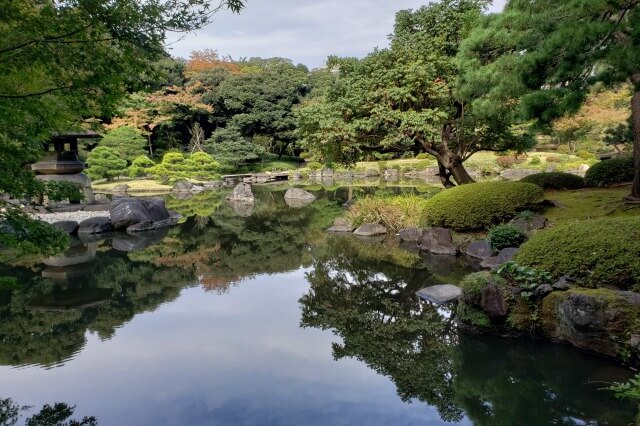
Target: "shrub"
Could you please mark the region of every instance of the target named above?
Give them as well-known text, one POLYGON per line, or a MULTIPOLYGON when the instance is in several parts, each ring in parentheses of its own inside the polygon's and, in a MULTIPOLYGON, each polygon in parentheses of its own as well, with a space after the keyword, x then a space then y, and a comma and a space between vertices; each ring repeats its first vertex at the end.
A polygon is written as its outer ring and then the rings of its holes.
POLYGON ((518 285, 521 291, 520 296, 528 300, 533 295, 535 289, 542 285, 549 285, 553 283, 553 278, 552 274, 546 271, 526 266, 521 266, 514 262, 508 262, 500 267, 497 272, 498 275, 518 285))
POLYGON ((307 168, 311 170, 319 170, 323 168, 322 164, 318 162, 311 162, 307 163, 307 168))
POLYGON ((176 152, 171 152, 164 155, 161 163, 145 170, 151 175, 164 181, 173 182, 182 179, 193 179, 208 180, 217 178, 221 165, 217 162, 208 154, 204 152, 197 152, 186 158, 182 153, 176 152))
POLYGON ((522 231, 510 224, 503 224, 490 229, 488 237, 490 245, 495 253, 497 253, 504 248, 513 247, 518 247, 526 240, 526 236, 522 231))
POLYGON ((154 160, 149 159, 146 155, 142 155, 135 158, 129 168, 129 175, 132 177, 138 177, 146 174, 148 168, 155 166, 154 160))
POLYGON ((86 171, 87 176, 94 180, 103 179, 105 178, 109 180, 117 176, 121 176, 125 174, 127 170, 127 161, 121 158, 120 154, 115 149, 102 146, 98 146, 89 153, 87 160, 88 167, 86 171))
POLYGON ((640 228, 640 216, 621 218, 605 218, 574 223, 539 232, 521 247, 515 259, 520 264, 547 270, 557 276, 567 275, 577 280, 585 287, 614 286, 625 289, 640 290, 640 240, 637 233, 640 228))
POLYGON ((540 173, 531 175, 521 179, 521 182, 525 182, 534 184, 544 189, 552 189, 556 190, 569 189, 579 189, 584 187, 584 179, 581 177, 573 174, 560 172, 547 172, 545 173, 540 173))
POLYGON ((147 141, 140 131, 134 128, 127 126, 121 126, 107 131, 103 139, 99 142, 99 146, 111 148, 116 150, 123 160, 130 161, 137 157, 145 154, 146 152, 147 141))
POLYGON ((420 153, 414 158, 422 160, 428 159, 430 158, 429 154, 425 153, 420 153))
POLYGON ((435 226, 442 226, 460 230, 471 230, 486 229, 495 224, 503 222, 513 217, 519 211, 524 210, 541 200, 543 193, 542 189, 533 184, 520 182, 487 182, 464 185, 441 192, 429 200, 426 205, 426 213, 428 222, 435 226))
POLYGON ((547 157, 546 158, 546 162, 549 163, 558 163, 562 162, 562 159, 558 157, 554 156, 549 156, 547 157))
POLYGON ((586 150, 579 150, 576 154, 578 157, 584 160, 591 160, 597 157, 592 153, 586 150))
POLYGON ((413 195, 401 195, 392 197, 370 196, 357 199, 347 212, 347 217, 356 226, 366 223, 380 223, 389 229, 394 231, 408 227, 420 227, 425 225, 426 221, 424 210, 428 200, 419 196, 413 195))
POLYGON ((532 165, 540 165, 542 162, 540 158, 538 157, 532 157, 529 164, 532 165))
POLYGON ((600 187, 616 183, 633 181, 634 167, 634 162, 633 158, 629 156, 614 158, 597 163, 588 170, 585 177, 585 181, 588 186, 595 186, 600 187))

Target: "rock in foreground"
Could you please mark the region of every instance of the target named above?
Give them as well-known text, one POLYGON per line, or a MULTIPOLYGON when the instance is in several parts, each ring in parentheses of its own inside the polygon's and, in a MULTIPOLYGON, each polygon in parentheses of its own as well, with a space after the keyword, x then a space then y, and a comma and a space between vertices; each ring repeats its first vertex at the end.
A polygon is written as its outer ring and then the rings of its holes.
POLYGON ((454 285, 447 284, 443 285, 430 286, 415 293, 422 299, 435 304, 439 305, 452 302, 458 300, 462 295, 462 289, 454 285))
POLYGON ((354 233, 355 235, 368 237, 373 236, 383 235, 387 234, 387 229, 383 225, 376 223, 367 223, 369 224, 364 224, 357 228, 354 233))
POLYGON ((434 254, 455 256, 457 254, 458 250, 452 239, 451 230, 444 228, 430 228, 425 231, 420 241, 420 249, 428 252, 434 254))
POLYGON ((115 230, 124 229, 136 224, 146 222, 152 222, 154 227, 158 228, 172 224, 172 219, 170 213, 166 208, 164 200, 160 199, 122 198, 112 202, 109 210, 112 224, 115 230))

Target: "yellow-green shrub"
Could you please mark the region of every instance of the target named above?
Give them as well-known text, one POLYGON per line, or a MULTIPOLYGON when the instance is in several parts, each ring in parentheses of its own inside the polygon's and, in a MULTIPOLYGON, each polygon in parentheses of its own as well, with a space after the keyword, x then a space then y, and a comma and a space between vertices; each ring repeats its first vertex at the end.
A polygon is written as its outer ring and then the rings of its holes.
POLYGON ((356 200, 354 204, 348 209, 347 216, 354 225, 358 226, 365 223, 380 223, 391 230, 396 230, 408 227, 420 227, 426 225, 426 219, 424 211, 428 200, 422 197, 414 195, 400 195, 392 197, 384 197, 368 196, 356 200))
POLYGON ((579 222, 561 226, 537 233, 521 247, 515 259, 518 263, 546 270, 557 276, 568 275, 578 280, 580 284, 586 287, 615 286, 619 288, 640 290, 640 216, 620 218, 607 218, 579 222))
POLYGON ((435 226, 441 226, 458 230, 481 230, 510 219, 518 212, 526 209, 542 199, 543 193, 542 189, 535 184, 521 182, 487 182, 464 185, 443 191, 426 202, 425 211, 428 223, 435 226))

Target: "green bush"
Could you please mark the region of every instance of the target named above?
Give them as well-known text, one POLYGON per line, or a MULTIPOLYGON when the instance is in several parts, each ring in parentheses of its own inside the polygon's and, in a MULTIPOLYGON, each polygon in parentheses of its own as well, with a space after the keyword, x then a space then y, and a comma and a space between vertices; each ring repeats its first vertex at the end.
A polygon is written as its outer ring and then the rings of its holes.
POLYGON ((579 189, 584 187, 584 179, 581 177, 570 173, 556 172, 548 172, 544 173, 539 173, 531 175, 521 179, 521 182, 525 182, 534 184, 544 189, 562 190, 565 189, 579 189))
POLYGON ((430 158, 429 154, 425 153, 420 153, 414 158, 421 160, 429 159, 430 158))
POLYGON ((318 162, 311 162, 307 163, 307 168, 310 170, 319 170, 323 168, 322 164, 318 162))
POLYGON ((540 165, 542 162, 540 158, 538 157, 532 157, 529 163, 531 165, 540 165))
POLYGON ((519 247, 526 239, 526 235, 519 229, 509 224, 502 224, 504 225, 499 225, 490 229, 488 237, 489 242, 494 252, 497 253, 504 248, 513 247, 519 247))
POLYGON ((522 245, 515 259, 520 264, 543 269, 552 273, 557 277, 567 275, 579 281, 581 285, 587 287, 614 286, 619 288, 640 290, 640 241, 638 234, 640 227, 640 216, 619 218, 606 218, 580 222, 564 225, 537 233, 529 241, 522 245))
POLYGON ((126 175, 127 169, 127 162, 115 149, 103 146, 98 146, 89 153, 87 160, 88 168, 85 170, 88 177, 94 180, 102 179, 106 178, 110 181, 113 177, 126 175))
POLYGON ((487 182, 459 186, 439 193, 429 200, 425 209, 428 221, 431 225, 452 228, 458 230, 477 230, 484 229, 512 218, 519 211, 525 210, 542 199, 543 193, 542 189, 533 184, 520 182, 487 182))
POLYGON ((585 181, 588 186, 597 187, 607 186, 611 184, 632 181, 634 173, 634 162, 633 158, 629 156, 614 158, 597 163, 588 170, 585 177, 585 181))
POLYGON ((99 142, 99 146, 111 148, 117 151, 121 158, 129 162, 138 157, 146 153, 147 141, 140 131, 134 128, 127 126, 121 126, 107 131, 103 139, 99 142))
POLYGON ((578 157, 584 160, 591 160, 596 158, 596 156, 592 153, 586 150, 579 150, 576 154, 578 157))
POLYGON ((155 165, 154 161, 150 159, 145 155, 142 155, 135 158, 129 168, 129 177, 138 177, 146 174, 147 170, 155 165))
POLYGON ((164 181, 173 182, 184 179, 212 180, 218 178, 221 165, 208 154, 204 152, 197 152, 186 158, 182 153, 176 152, 170 152, 164 155, 161 163, 145 170, 153 176, 164 181))

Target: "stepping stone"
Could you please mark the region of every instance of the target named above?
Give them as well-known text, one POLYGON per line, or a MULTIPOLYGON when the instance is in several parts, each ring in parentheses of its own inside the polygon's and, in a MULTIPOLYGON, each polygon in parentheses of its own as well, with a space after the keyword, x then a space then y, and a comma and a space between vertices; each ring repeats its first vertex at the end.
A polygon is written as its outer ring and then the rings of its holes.
POLYGON ((379 224, 375 223, 369 223, 361 226, 355 231, 355 235, 368 237, 369 236, 374 236, 383 235, 387 234, 387 229, 383 226, 379 224))
POLYGON ((454 285, 447 284, 443 285, 437 285, 425 288, 415 293, 422 299, 435 304, 440 305, 452 302, 458 300, 462 296, 463 292, 461 288, 454 285))

